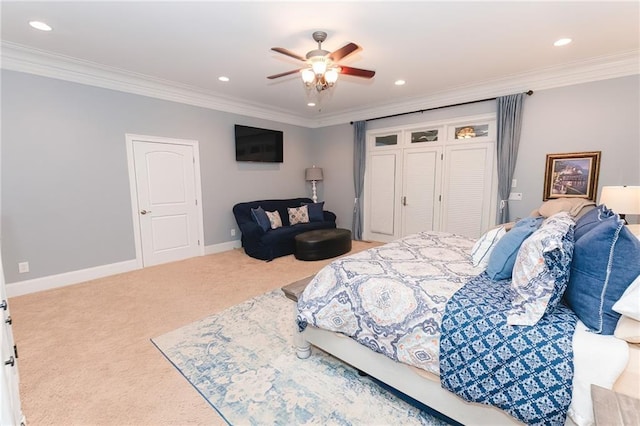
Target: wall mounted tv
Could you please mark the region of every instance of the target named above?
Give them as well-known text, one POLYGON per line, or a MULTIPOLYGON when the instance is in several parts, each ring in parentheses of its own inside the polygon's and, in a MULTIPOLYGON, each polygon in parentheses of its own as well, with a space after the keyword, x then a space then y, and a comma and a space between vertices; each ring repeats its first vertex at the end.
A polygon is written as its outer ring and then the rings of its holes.
POLYGON ((235 125, 236 161, 261 162, 283 163, 283 131, 278 131, 251 127, 239 125, 235 125))

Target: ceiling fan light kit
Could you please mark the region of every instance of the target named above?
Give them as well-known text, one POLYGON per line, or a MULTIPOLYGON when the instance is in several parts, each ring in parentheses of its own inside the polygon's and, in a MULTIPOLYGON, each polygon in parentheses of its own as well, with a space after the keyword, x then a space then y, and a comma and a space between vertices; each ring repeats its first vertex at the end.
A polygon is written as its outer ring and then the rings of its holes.
POLYGON ((273 79, 299 72, 305 87, 310 91, 314 91, 319 94, 328 89, 334 87, 338 79, 340 73, 369 79, 376 75, 374 71, 342 66, 338 65, 337 62, 352 53, 359 49, 358 45, 350 43, 335 51, 331 52, 322 49, 322 43, 327 37, 327 33, 323 31, 317 31, 312 34, 313 39, 318 43, 318 48, 310 51, 303 57, 292 52, 284 48, 274 47, 272 50, 302 61, 306 63, 306 67, 270 76, 266 78, 273 79))

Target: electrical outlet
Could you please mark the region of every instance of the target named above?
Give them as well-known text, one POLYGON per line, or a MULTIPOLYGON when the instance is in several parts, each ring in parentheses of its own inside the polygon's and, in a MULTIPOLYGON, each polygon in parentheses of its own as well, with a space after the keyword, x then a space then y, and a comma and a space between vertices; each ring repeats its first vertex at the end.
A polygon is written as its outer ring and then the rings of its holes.
POLYGON ((523 198, 523 194, 521 193, 510 193, 509 200, 522 200, 523 198))
POLYGON ((25 273, 29 272, 29 263, 27 262, 19 262, 18 265, 18 269, 19 273, 25 273))
POLYGON ((235 228, 231 228, 230 232, 231 236, 235 236, 236 234, 236 230, 235 228))

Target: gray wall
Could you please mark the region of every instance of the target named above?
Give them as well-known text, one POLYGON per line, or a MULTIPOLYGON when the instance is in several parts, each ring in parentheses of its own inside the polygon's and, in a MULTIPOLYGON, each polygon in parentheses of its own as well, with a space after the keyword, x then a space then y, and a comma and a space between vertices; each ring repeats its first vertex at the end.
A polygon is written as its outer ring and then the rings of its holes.
POLYGON ((6 279, 8 283, 135 259, 135 253, 125 138, 126 133, 198 140, 200 149, 205 245, 212 245, 240 238, 230 236, 230 228, 238 228, 230 210, 236 202, 267 198, 295 197, 308 194, 302 172, 311 161, 311 129, 273 122, 21 73, 2 71, 2 191, 2 253, 6 279), (233 136, 233 123, 284 130, 284 164, 236 163, 233 136), (31 272, 17 275, 17 263, 29 261, 31 272))
MULTIPOLYGON (((588 151, 601 151, 598 197, 602 186, 617 185, 640 185, 640 76, 613 79, 541 91, 526 99, 523 118, 521 143, 514 177, 519 182, 513 192, 523 192, 523 201, 510 201, 510 213, 512 218, 528 216, 542 201, 546 154, 588 151)), ((629 216, 630 222, 638 219, 629 216)))
MULTIPOLYGON (((353 199, 353 128, 348 124, 309 129, 9 71, 2 71, 2 134, 1 159, 2 251, 6 278, 8 283, 134 259, 135 254, 124 134, 129 133, 199 140, 200 146, 205 242, 210 245, 231 241, 230 229, 236 227, 230 208, 237 202, 266 198, 280 198, 310 195, 310 187, 303 179, 304 168, 314 165, 323 167, 325 178, 319 185, 319 198, 338 215, 338 226, 351 228, 353 199), (285 162, 279 165, 236 163, 233 151, 233 127, 235 123, 282 130, 285 134, 285 162), (17 264, 21 261, 30 261, 31 273, 17 275, 17 264)), ((640 184, 640 75, 539 91, 526 99, 519 159, 515 174, 523 200, 511 202, 511 219, 527 215, 542 202, 543 179, 546 153, 602 150, 602 160, 599 185, 640 184)), ((494 101, 369 122, 369 129, 424 122, 496 111, 494 101)))
MULTIPOLYGON (((640 75, 538 91, 525 99, 524 116, 518 160, 514 176, 518 186, 512 192, 523 192, 523 201, 510 201, 510 220, 527 216, 542 203, 546 154, 588 151, 602 151, 598 195, 603 185, 640 185, 640 75)), ((353 153, 352 128, 346 125, 315 130, 313 158, 323 158, 322 163, 327 176, 334 174, 341 177, 338 182, 333 182, 331 191, 327 182, 325 198, 331 206, 339 206, 345 221, 340 226, 351 228, 351 209, 354 197, 351 162, 353 153)), ((368 122, 367 129, 377 129, 496 112, 495 101, 489 101, 469 105, 447 108, 368 122)), ((638 217, 627 216, 629 222, 638 224, 638 217)))

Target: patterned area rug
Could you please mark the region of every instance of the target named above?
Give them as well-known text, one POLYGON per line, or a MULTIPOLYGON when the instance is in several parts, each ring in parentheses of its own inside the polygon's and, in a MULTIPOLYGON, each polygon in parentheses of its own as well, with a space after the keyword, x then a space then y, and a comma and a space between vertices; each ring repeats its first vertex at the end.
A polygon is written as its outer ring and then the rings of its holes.
POLYGON ((281 291, 277 290, 255 298, 204 319, 158 337, 151 340, 166 357, 219 413, 229 424, 291 425, 295 424, 342 425, 441 425, 445 424, 412 406, 381 388, 369 379, 358 376, 356 370, 321 351, 314 348, 310 358, 302 361, 296 357, 293 345, 293 302, 285 298, 281 291))

